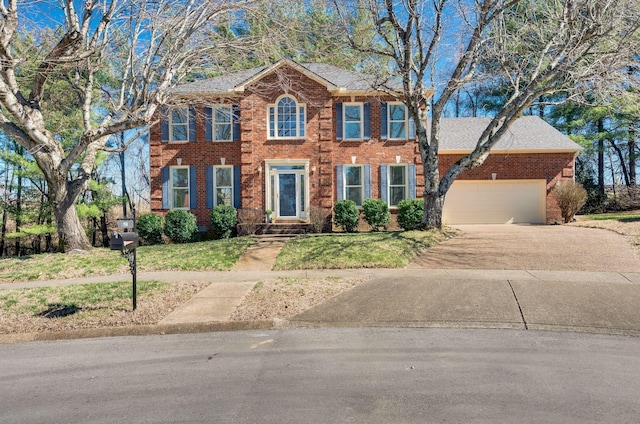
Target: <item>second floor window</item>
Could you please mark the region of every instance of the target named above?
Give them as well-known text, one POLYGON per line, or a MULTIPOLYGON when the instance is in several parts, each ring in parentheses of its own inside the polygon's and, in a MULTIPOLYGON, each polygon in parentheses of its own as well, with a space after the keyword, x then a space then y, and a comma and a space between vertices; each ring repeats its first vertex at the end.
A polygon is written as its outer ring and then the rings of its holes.
POLYGON ((343 116, 344 132, 344 140, 359 140, 363 139, 363 114, 362 112, 363 104, 354 104, 344 103, 343 108, 344 118, 343 116))
POLYGON ((406 130, 407 126, 407 120, 406 105, 399 103, 389 103, 388 110, 389 117, 388 120, 388 129, 389 139, 407 139, 407 134, 406 130))
POLYGON ((213 141, 232 141, 232 110, 231 106, 217 106, 213 108, 212 121, 213 129, 213 141))
POLYGON ((268 132, 269 138, 305 138, 306 109, 305 105, 297 103, 295 99, 289 96, 284 96, 277 101, 275 105, 270 105, 268 109, 268 117, 269 125, 268 132))
POLYGON ((189 133, 189 115, 188 108, 175 108, 171 110, 170 129, 170 141, 188 141, 189 133))

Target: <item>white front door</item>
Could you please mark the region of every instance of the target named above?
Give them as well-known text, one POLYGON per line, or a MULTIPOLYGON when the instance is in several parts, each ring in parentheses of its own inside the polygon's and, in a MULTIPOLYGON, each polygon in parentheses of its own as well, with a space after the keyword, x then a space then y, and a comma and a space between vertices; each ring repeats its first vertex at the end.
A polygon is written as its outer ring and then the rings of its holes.
POLYGON ((267 208, 273 210, 275 215, 276 219, 291 219, 302 220, 306 219, 308 188, 306 183, 308 170, 308 162, 298 164, 281 163, 267 164, 267 208))

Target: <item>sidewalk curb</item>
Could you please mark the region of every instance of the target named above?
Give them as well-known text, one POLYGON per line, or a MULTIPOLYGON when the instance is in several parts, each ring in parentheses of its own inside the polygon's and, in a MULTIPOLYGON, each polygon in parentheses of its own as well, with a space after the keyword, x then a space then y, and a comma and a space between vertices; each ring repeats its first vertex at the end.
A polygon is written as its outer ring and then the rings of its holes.
POLYGON ((33 333, 0 334, 0 344, 11 344, 42 341, 53 341, 98 338, 113 337, 140 336, 198 333, 237 331, 266 330, 275 328, 275 323, 271 319, 261 321, 228 321, 192 324, 145 325, 121 327, 110 327, 83 329, 68 330, 56 332, 52 331, 33 333))

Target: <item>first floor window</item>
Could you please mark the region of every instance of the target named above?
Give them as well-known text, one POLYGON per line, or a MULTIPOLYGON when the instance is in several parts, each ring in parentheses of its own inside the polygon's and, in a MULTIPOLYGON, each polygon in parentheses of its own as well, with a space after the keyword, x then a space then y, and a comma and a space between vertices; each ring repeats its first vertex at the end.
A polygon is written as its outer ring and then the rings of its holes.
POLYGON ((344 199, 354 201, 356 205, 361 206, 363 201, 363 170, 361 165, 345 165, 344 168, 345 194, 344 199))
POLYGON ((188 141, 189 129, 189 115, 188 108, 171 108, 170 131, 170 141, 188 141))
POLYGON ((177 209, 189 209, 190 203, 189 166, 185 166, 183 167, 171 167, 171 175, 170 179, 171 187, 171 195, 172 203, 171 207, 177 209))
POLYGON ((389 206, 396 206, 402 200, 407 198, 407 167, 404 165, 389 165, 389 206))
POLYGON ((233 166, 214 166, 214 206, 225 204, 226 205, 233 205, 233 166))

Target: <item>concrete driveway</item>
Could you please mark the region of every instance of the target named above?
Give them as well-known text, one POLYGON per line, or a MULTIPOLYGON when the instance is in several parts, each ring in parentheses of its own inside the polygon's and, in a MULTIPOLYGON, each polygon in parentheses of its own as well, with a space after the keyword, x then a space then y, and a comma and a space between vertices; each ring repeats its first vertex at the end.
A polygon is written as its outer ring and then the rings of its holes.
POLYGON ((557 225, 461 225, 454 227, 462 231, 459 235, 447 241, 428 249, 409 266, 409 268, 450 269, 473 269, 508 270, 603 271, 640 272, 640 259, 637 251, 626 237, 607 230, 557 225))

